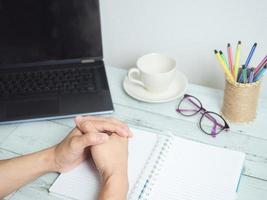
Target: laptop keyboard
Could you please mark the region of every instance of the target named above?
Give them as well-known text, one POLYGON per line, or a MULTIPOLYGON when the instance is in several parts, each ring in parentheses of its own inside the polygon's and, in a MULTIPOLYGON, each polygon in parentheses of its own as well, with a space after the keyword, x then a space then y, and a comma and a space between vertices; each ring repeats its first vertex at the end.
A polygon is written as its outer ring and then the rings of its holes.
POLYGON ((57 94, 85 93, 95 91, 95 84, 93 71, 89 68, 79 68, 75 68, 63 69, 59 69, 43 71, 36 71, 16 73, 6 73, 0 74, 0 97, 7 98, 16 96, 20 96, 41 95, 46 93, 57 94))

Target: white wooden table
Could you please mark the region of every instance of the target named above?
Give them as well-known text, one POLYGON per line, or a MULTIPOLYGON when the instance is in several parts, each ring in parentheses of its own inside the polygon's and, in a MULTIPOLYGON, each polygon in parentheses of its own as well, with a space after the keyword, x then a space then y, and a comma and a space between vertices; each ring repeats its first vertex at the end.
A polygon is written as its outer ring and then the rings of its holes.
MULTIPOLYGON (((179 136, 192 140, 213 145, 245 152, 246 154, 245 169, 242 176, 239 191, 239 200, 267 200, 267 99, 260 99, 257 119, 253 123, 240 125, 230 124, 231 131, 222 133, 215 138, 206 135, 201 132, 198 126, 198 121, 200 116, 190 118, 184 117, 176 113, 175 109, 179 100, 168 103, 158 104, 150 104, 141 102, 133 99, 126 95, 122 88, 122 83, 123 79, 126 74, 125 70, 109 67, 108 66, 107 71, 113 100, 115 108, 114 116, 130 124, 156 130, 168 130, 179 136)), ((63 119, 61 120, 56 120, 0 126, 0 160, 37 151, 57 143, 65 137, 74 126, 73 119, 63 119)), ((39 178, 35 181, 25 186, 14 193, 10 198, 13 200, 26 200, 59 199, 48 194, 48 189, 58 176, 56 173, 50 173, 39 178)), ((219 113, 222 102, 223 91, 191 84, 188 89, 187 93, 198 97, 201 101, 206 109, 219 113)))

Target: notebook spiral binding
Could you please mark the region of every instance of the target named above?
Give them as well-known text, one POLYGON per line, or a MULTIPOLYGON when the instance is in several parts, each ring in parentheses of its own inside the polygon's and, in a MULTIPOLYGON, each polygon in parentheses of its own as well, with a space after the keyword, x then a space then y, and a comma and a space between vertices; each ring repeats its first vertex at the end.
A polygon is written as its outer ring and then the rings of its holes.
POLYGON ((152 153, 147 161, 145 166, 140 176, 131 193, 130 192, 130 196, 129 200, 148 200, 150 194, 157 180, 157 178, 162 168, 169 151, 172 145, 173 141, 173 136, 171 135, 167 135, 169 136, 159 136, 159 137, 153 149, 152 153))

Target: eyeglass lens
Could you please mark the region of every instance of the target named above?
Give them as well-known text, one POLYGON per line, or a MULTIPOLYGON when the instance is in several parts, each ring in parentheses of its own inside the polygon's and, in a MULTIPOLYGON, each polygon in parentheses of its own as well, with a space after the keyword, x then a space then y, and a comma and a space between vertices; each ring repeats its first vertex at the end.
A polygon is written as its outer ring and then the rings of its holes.
POLYGON ((178 108, 177 111, 186 116, 190 116, 194 115, 199 112, 202 106, 201 105, 200 101, 195 98, 190 96, 186 96, 180 103, 178 108))
POLYGON ((212 112, 205 112, 200 121, 200 128, 207 134, 214 136, 221 132, 224 128, 225 127, 225 123, 223 119, 217 114, 212 112))

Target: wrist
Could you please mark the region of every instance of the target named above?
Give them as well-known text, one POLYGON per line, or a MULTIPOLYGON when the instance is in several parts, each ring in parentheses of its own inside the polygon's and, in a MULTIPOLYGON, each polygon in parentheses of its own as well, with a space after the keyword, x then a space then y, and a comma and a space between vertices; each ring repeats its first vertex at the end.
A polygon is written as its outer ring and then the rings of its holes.
POLYGON ((43 170, 45 173, 52 172, 56 172, 58 171, 56 166, 55 159, 55 151, 54 147, 53 147, 46 149, 40 152, 40 157, 39 155, 40 160, 39 161, 41 166, 43 166, 43 170))
POLYGON ((102 187, 100 196, 99 200, 126 200, 128 191, 128 177, 127 173, 115 173, 107 177, 103 177, 102 187))

